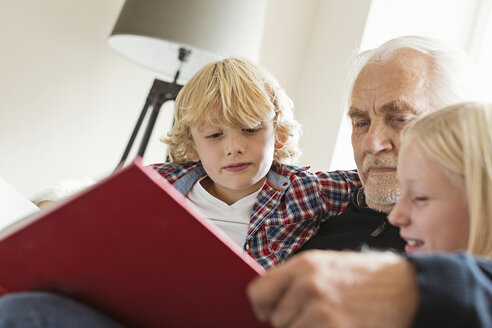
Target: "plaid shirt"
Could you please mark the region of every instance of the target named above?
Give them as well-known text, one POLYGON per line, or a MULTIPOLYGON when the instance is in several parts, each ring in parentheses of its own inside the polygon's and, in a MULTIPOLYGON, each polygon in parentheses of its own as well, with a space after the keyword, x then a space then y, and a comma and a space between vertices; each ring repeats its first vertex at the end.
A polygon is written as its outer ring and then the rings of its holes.
MULTIPOLYGON (((267 180, 260 192, 253 207, 247 236, 243 248, 266 269, 281 262, 296 251, 311 237, 317 232, 322 219, 342 213, 346 208, 349 202, 351 192, 361 186, 357 171, 317 172, 313 173, 304 168, 288 165, 273 165, 267 176, 267 180)), ((206 173, 200 163, 189 163, 180 165, 170 164, 156 164, 152 166, 184 195, 188 194, 194 184, 206 173)))

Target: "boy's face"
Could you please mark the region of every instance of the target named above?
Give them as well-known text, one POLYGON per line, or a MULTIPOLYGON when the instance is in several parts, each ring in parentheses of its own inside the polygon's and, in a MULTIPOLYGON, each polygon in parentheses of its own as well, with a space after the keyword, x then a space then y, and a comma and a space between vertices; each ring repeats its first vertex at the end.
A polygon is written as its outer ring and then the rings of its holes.
POLYGON ((400 185, 401 193, 399 200, 388 217, 391 224, 400 227, 400 234, 407 242, 405 249, 407 253, 420 252, 433 252, 440 251, 453 252, 466 250, 468 241, 469 229, 469 211, 463 183, 454 180, 452 174, 447 171, 445 167, 435 161, 428 158, 417 145, 410 144, 403 147, 400 152, 397 174, 400 185))
POLYGON ((275 146, 275 128, 272 120, 265 120, 258 126, 253 128, 245 127, 235 127, 223 126, 213 127, 205 124, 199 128, 193 126, 190 130, 194 141, 196 154, 193 158, 194 162, 200 160, 208 176, 211 180, 209 184, 204 184, 205 188, 213 195, 225 202, 231 204, 244 197, 258 190, 263 184, 273 161, 275 146))

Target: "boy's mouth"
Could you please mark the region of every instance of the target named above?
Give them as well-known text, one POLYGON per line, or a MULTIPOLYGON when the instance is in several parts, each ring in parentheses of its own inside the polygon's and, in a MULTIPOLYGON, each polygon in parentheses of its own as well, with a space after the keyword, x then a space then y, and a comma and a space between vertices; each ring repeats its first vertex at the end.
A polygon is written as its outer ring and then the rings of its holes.
POLYGON ((406 243, 405 250, 406 253, 412 253, 419 252, 424 244, 423 240, 411 239, 402 238, 404 239, 406 243))
POLYGON ((224 167, 224 170, 231 172, 238 172, 244 170, 250 166, 252 164, 250 163, 233 163, 224 167))

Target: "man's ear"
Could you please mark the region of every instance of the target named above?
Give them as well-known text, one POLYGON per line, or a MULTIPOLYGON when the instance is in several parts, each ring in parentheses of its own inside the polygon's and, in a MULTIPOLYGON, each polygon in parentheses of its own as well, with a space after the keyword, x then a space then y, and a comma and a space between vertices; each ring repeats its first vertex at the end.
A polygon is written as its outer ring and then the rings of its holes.
POLYGON ((288 137, 284 134, 281 134, 277 133, 275 143, 275 149, 281 149, 284 145, 287 140, 288 137))

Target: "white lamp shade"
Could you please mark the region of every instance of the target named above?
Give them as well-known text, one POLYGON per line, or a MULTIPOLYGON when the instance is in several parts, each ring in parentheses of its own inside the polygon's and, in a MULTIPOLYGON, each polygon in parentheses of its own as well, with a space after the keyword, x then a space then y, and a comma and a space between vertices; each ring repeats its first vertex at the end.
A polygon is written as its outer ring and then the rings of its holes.
POLYGON ((226 56, 237 56, 247 58, 254 61, 258 59, 261 43, 267 0, 126 0, 108 42, 114 50, 131 60, 137 63, 162 73, 169 79, 173 78, 179 66, 178 51, 180 47, 184 47, 192 51, 188 61, 182 68, 180 74, 181 81, 188 81, 201 67, 210 62, 226 56))

